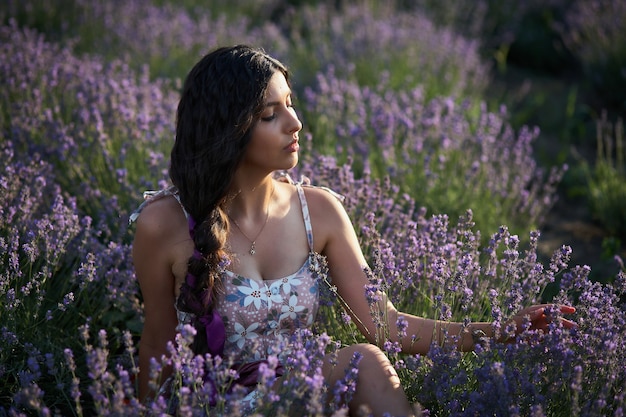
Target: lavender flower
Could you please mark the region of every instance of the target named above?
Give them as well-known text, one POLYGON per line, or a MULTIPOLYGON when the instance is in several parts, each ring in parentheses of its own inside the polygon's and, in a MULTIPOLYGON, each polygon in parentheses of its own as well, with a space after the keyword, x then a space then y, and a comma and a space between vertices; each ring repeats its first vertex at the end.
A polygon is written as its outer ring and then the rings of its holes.
POLYGON ((340 409, 350 402, 355 391, 358 378, 358 365, 362 358, 362 354, 355 352, 351 359, 348 367, 345 371, 345 375, 342 379, 338 380, 333 388, 333 397, 332 404, 335 409, 340 409))

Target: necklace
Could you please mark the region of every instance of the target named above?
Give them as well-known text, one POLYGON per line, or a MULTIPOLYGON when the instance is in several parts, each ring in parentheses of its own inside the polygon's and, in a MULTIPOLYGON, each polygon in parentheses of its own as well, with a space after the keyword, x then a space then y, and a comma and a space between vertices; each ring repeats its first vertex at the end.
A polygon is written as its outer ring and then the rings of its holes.
POLYGON ((270 201, 267 207, 265 220, 259 231, 257 233, 254 239, 249 238, 248 236, 242 229, 239 225, 236 220, 234 220, 227 212, 227 215, 232 222, 234 223, 237 228, 246 239, 252 243, 249 250, 249 254, 253 256, 256 252, 256 241, 264 229, 268 221, 269 217, 269 212, 271 200, 274 194, 275 188, 276 187, 272 187, 272 192, 270 196, 270 201))

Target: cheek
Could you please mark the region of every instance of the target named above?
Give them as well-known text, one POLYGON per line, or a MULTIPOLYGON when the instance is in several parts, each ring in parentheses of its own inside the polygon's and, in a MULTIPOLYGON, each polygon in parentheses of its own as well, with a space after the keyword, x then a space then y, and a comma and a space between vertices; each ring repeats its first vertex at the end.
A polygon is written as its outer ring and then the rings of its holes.
POLYGON ((264 125, 258 125, 253 132, 251 138, 249 145, 250 148, 254 148, 258 152, 267 152, 268 148, 271 148, 273 142, 273 138, 277 137, 273 133, 270 124, 266 124, 264 125))
POLYGON ((257 123, 252 130, 250 139, 249 146, 254 146, 260 142, 263 142, 263 138, 266 137, 267 133, 267 129, 262 122, 258 122, 257 123))
POLYGON ((256 128, 252 135, 251 139, 246 148, 244 159, 250 162, 261 163, 267 161, 269 154, 272 150, 271 142, 267 139, 270 137, 264 129, 256 128))

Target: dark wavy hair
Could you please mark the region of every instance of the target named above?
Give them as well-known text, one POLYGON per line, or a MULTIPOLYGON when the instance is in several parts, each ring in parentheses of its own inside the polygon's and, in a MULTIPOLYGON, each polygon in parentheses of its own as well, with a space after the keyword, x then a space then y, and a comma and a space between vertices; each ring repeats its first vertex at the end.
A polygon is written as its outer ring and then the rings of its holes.
MULTIPOLYGON (((190 231, 196 250, 188 263, 188 273, 194 277, 195 284, 183 283, 177 305, 180 310, 190 312, 200 317, 215 305, 216 293, 220 287, 220 263, 228 257, 224 247, 229 227, 228 219, 223 209, 236 170, 250 141, 252 128, 261 115, 269 81, 276 71, 282 72, 289 83, 288 71, 284 65, 261 50, 243 45, 219 48, 206 55, 194 66, 186 77, 177 111, 175 143, 171 152, 170 177, 179 194, 181 202, 192 219, 190 231)), ((193 349, 199 355, 207 352, 205 328, 196 324, 197 333, 193 349)))

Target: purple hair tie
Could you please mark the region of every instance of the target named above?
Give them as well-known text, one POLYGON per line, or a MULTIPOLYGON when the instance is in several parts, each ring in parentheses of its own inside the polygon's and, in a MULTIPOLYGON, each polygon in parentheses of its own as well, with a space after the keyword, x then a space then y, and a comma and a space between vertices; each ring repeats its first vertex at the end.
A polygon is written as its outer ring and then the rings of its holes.
POLYGON ((198 318, 199 322, 204 326, 206 333, 207 344, 209 352, 212 356, 221 356, 223 353, 225 341, 226 340, 225 327, 222 319, 215 309, 211 309, 211 313, 206 313, 199 317, 198 318))
POLYGON ((194 231, 196 224, 196 223, 192 216, 190 215, 187 216, 189 232, 192 238, 194 237, 194 231))

